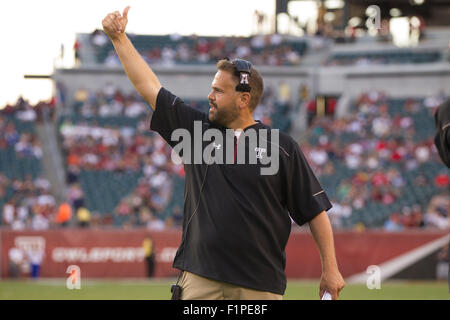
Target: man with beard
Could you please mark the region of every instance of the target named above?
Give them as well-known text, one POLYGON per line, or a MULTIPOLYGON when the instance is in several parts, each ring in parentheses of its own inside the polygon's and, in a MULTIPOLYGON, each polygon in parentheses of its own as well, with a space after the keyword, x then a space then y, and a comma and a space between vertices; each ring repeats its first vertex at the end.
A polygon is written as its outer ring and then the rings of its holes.
MULTIPOLYGON (((239 137, 253 130, 267 130, 271 128, 253 119, 253 111, 259 103, 263 90, 263 80, 258 71, 247 61, 238 59, 231 61, 227 59, 220 60, 217 65, 218 70, 214 77, 208 97, 210 108, 207 114, 193 109, 162 86, 156 76, 139 54, 125 34, 129 7, 121 14, 117 11, 107 15, 103 21, 103 29, 110 38, 128 77, 142 97, 148 102, 154 111, 150 128, 158 132, 171 146, 176 146, 171 135, 177 130, 182 129, 194 135, 198 123, 204 135, 209 129, 223 134, 233 130, 231 149, 219 142, 214 145, 217 152, 222 151, 233 158, 231 163, 183 163, 186 173, 184 215, 182 240, 176 255, 173 266, 182 271, 176 285, 172 287, 173 299, 281 299, 286 287, 285 264, 285 249, 291 228, 291 217, 299 226, 308 223, 319 250, 322 263, 322 274, 319 291, 320 298, 327 290, 335 300, 345 285, 336 261, 332 228, 326 212, 331 208, 331 204, 312 171, 298 145, 289 135, 281 133, 272 134, 265 139, 256 141, 259 147, 245 149, 245 156, 259 161, 253 164, 241 163, 236 155, 239 137), (279 167, 272 175, 262 175, 263 160, 274 152, 279 152, 279 167), (267 147, 261 147, 262 142, 268 142, 267 147)), ((194 140, 194 153, 203 153, 201 141, 199 152, 195 152, 196 144, 194 140)))

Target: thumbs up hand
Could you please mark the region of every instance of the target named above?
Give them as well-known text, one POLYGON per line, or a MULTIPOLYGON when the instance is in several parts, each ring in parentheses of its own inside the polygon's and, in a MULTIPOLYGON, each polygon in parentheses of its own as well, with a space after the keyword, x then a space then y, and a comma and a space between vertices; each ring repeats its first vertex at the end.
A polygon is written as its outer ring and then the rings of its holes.
POLYGON ((105 17, 102 22, 103 29, 110 39, 113 40, 117 38, 122 34, 124 34, 128 21, 128 12, 131 6, 127 6, 121 15, 119 11, 112 12, 105 17))

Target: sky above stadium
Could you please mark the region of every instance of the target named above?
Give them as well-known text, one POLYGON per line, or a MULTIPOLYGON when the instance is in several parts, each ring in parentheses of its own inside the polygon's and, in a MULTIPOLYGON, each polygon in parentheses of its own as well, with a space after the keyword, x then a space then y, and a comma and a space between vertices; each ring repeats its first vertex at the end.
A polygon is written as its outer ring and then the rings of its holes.
POLYGON ((0 109, 8 103, 14 103, 21 94, 33 104, 40 100, 49 98, 51 94, 51 82, 47 80, 23 80, 23 74, 52 74, 54 62, 70 68, 73 64, 73 54, 72 50, 76 33, 89 33, 101 27, 101 22, 107 13, 117 10, 121 12, 127 5, 131 6, 127 31, 139 34, 168 34, 177 33, 185 35, 189 34, 208 35, 250 35, 254 27, 253 13, 256 9, 272 15, 275 9, 275 0, 144 0, 78 0, 74 1, 34 0, 0 1, 2 39, 0 54, 0 109), (55 60, 60 55, 62 43, 64 45, 65 57, 62 61, 55 60))

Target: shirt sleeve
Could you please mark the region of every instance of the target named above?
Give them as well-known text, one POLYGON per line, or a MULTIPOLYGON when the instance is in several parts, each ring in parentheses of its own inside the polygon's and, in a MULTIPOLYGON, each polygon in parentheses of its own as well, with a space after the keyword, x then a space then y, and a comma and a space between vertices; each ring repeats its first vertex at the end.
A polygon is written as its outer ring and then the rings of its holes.
POLYGON ((293 153, 290 156, 290 167, 287 171, 287 195, 286 200, 287 208, 293 220, 300 226, 311 220, 323 211, 328 211, 332 206, 325 192, 319 183, 316 177, 297 143, 293 143, 295 144, 293 153))
POLYGON ((448 99, 440 105, 436 111, 435 116, 436 131, 435 133, 434 142, 441 158, 445 165, 450 168, 450 99, 448 99))
POLYGON ((194 121, 206 121, 206 114, 199 111, 187 105, 179 98, 164 88, 161 88, 158 94, 154 113, 153 113, 150 125, 150 129, 158 132, 167 143, 173 147, 177 143, 170 140, 173 131, 180 128, 186 129, 193 134, 194 121))

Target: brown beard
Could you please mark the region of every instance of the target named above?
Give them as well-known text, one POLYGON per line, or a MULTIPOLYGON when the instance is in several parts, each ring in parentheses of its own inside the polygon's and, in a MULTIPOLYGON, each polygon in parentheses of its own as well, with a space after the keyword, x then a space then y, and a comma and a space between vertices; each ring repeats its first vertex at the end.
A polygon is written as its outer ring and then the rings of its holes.
POLYGON ((216 104, 212 103, 214 105, 215 109, 215 113, 213 119, 210 114, 208 117, 211 122, 214 123, 218 124, 225 127, 228 127, 228 123, 229 124, 238 118, 239 118, 239 111, 237 106, 235 106, 229 110, 226 110, 222 108, 218 108, 216 104))

